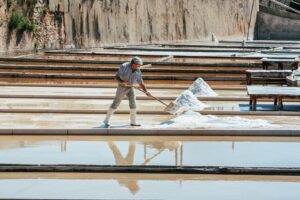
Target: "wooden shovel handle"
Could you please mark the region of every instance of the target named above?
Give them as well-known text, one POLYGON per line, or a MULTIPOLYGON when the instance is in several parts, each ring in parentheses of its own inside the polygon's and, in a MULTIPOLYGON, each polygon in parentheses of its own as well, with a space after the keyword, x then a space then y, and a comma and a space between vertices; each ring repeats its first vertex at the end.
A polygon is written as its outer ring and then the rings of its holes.
MULTIPOLYGON (((169 105, 167 104, 161 100, 157 98, 152 95, 151 96, 152 98, 158 101, 164 105, 167 106, 169 105)), ((146 94, 146 92, 138 87, 134 86, 133 85, 134 88, 146 94)))

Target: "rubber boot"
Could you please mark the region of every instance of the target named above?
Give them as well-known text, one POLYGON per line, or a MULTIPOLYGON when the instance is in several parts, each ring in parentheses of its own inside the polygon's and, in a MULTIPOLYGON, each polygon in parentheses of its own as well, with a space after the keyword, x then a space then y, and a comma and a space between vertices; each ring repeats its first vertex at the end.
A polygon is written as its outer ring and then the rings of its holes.
POLYGON ((111 117, 115 111, 116 109, 109 108, 109 110, 107 112, 106 117, 103 122, 106 127, 107 127, 111 126, 109 125, 109 121, 111 117))
POLYGON ((136 112, 137 113, 136 109, 130 109, 130 125, 133 126, 141 126, 141 125, 136 123, 136 114, 137 116, 136 112))

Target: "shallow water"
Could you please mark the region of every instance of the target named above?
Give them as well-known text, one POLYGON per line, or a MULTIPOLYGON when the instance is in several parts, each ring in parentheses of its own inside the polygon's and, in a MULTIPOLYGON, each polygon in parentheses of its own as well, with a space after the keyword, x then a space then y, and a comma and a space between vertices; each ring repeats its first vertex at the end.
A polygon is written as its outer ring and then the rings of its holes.
POLYGON ((1 136, 0 149, 0 163, 29 164, 86 164, 109 165, 145 165, 196 166, 218 166, 263 167, 300 167, 300 161, 298 157, 300 150, 300 142, 296 137, 292 140, 287 140, 280 138, 275 140, 269 139, 245 139, 238 137, 225 138, 191 137, 181 137, 177 140, 176 137, 139 137, 135 138, 129 137, 122 138, 118 137, 95 137, 91 140, 86 140, 82 136, 81 139, 73 140, 72 137, 59 137, 52 139, 49 137, 35 137, 31 136, 23 137, 5 137, 1 136))
MULTIPOLYGON (((155 175, 128 175, 126 176, 114 174, 105 175, 101 178, 98 174, 93 174, 94 177, 89 179, 90 175, 86 175, 88 178, 59 179, 54 173, 51 178, 40 177, 17 179, 0 179, 0 185, 1 189, 0 198, 13 198, 64 199, 194 199, 198 199, 249 200, 255 199, 260 200, 270 199, 275 200, 288 200, 297 199, 300 195, 300 182, 287 180, 283 181, 279 179, 271 180, 263 177, 249 178, 239 177, 240 180, 233 178, 233 176, 222 177, 197 175, 187 177, 187 175, 176 175, 178 178, 173 178, 168 175, 161 174, 159 178, 155 175)), ((70 174, 76 176, 77 174, 70 174)))

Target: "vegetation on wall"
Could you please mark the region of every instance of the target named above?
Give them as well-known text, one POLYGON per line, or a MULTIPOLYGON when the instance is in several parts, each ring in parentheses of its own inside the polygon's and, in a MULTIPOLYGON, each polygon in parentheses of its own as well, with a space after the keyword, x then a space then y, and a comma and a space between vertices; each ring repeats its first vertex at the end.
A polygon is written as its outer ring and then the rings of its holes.
POLYGON ((7 7, 8 9, 12 6, 13 0, 7 0, 7 7))
POLYGON ((9 20, 8 25, 9 29, 14 30, 14 29, 18 31, 30 31, 30 32, 34 30, 34 23, 33 23, 25 17, 20 13, 16 11, 13 11, 12 15, 9 20))

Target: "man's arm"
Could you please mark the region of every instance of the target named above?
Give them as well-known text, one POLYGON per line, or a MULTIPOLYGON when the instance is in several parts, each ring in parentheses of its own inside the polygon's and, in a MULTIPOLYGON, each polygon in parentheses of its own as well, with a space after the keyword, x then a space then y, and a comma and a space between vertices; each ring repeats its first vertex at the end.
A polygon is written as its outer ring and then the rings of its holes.
POLYGON ((152 96, 150 92, 148 92, 145 85, 143 84, 145 83, 140 83, 139 85, 141 89, 142 87, 142 89, 146 94, 148 96, 152 96))
POLYGON ((123 81, 117 74, 115 77, 115 78, 118 82, 119 83, 124 86, 128 86, 128 82, 123 81))

